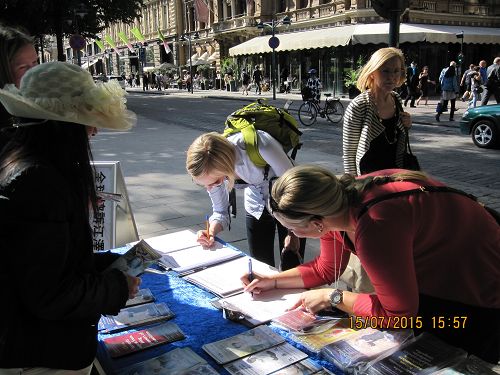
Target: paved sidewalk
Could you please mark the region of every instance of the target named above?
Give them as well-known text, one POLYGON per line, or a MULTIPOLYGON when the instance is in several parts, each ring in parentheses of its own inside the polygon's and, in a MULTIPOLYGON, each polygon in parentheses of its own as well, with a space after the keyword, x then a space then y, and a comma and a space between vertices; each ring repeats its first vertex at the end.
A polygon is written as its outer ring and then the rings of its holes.
MULTIPOLYGON (((250 102, 260 98, 264 98, 272 102, 272 92, 263 92, 260 96, 252 92, 248 95, 242 95, 242 91, 228 92, 224 90, 194 90, 193 95, 186 90, 170 89, 160 91, 153 89, 143 91, 142 88, 133 88, 127 87, 126 90, 131 93, 142 93, 150 95, 170 95, 202 98, 219 99, 238 100, 250 102)), ((448 121, 450 113, 446 112, 441 115, 441 121, 437 122, 435 118, 436 113, 435 110, 439 101, 438 97, 433 97, 428 100, 428 105, 422 103, 415 108, 405 107, 405 111, 409 112, 412 116, 413 122, 420 124, 459 128, 459 123, 460 119, 467 108, 467 103, 457 100, 456 104, 457 110, 454 117, 456 121, 448 121)), ((283 106, 288 99, 292 101, 290 108, 291 111, 297 111, 302 101, 300 93, 296 92, 289 93, 291 94, 276 93, 276 102, 279 106, 283 106)), ((345 108, 349 104, 350 100, 347 96, 340 96, 345 108)))

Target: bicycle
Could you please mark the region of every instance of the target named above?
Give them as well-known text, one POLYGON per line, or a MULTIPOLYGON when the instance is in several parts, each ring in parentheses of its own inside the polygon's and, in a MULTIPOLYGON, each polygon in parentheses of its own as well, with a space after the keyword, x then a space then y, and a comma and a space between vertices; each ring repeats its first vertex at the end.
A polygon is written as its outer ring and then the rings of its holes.
POLYGON ((325 93, 324 107, 319 103, 311 98, 305 99, 304 103, 299 107, 298 116, 301 123, 305 126, 311 126, 316 122, 318 114, 324 119, 325 115, 327 119, 334 124, 336 124, 342 120, 344 113, 344 107, 339 98, 331 97, 331 93, 325 93))

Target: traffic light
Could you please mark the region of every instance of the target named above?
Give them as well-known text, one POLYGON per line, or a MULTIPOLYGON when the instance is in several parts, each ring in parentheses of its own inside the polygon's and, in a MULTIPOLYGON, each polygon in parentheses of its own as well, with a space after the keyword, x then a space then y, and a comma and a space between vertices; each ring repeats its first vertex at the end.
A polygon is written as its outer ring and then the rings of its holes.
POLYGON ((464 60, 464 54, 461 52, 460 52, 457 57, 457 61, 459 65, 462 65, 464 60))

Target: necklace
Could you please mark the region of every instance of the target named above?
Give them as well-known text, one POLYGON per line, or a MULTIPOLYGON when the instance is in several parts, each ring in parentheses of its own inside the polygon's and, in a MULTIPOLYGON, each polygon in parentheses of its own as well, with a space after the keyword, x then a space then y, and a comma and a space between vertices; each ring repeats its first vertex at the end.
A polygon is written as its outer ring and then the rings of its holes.
MULTIPOLYGON (((394 126, 393 135, 393 139, 391 140, 388 138, 387 133, 387 128, 385 124, 384 126, 383 120, 380 116, 379 113, 377 103, 371 91, 369 91, 369 95, 371 100, 378 120, 383 127, 384 129, 383 133, 386 140, 389 145, 394 145, 397 141, 397 126, 394 126)), ((395 100, 393 97, 393 105, 394 113, 396 113, 396 109, 395 100)))
POLYGON ((337 256, 337 241, 334 241, 334 250, 335 254, 334 261, 334 270, 335 268, 334 275, 335 280, 334 283, 334 289, 338 289, 339 283, 340 272, 340 268, 342 265, 342 260, 343 254, 345 247, 345 236, 346 232, 344 230, 342 237, 342 246, 341 251, 340 262, 338 268, 337 267, 337 262, 336 264, 337 256))

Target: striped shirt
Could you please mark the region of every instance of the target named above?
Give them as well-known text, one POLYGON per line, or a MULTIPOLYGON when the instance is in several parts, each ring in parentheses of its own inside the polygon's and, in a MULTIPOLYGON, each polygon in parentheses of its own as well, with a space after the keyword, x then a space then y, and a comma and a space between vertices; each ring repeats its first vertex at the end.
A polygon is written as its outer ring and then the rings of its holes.
MULTIPOLYGON (((360 162, 370 147, 371 141, 384 132, 385 127, 379 120, 376 110, 375 104, 371 99, 367 90, 352 100, 346 110, 343 125, 343 152, 344 172, 357 176, 362 174, 360 170, 360 162)), ((395 167, 403 168, 403 158, 405 151, 405 132, 400 115, 396 125, 398 129, 395 167)), ((401 103, 401 99, 397 93, 393 92, 395 99, 401 103)))

